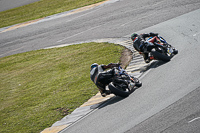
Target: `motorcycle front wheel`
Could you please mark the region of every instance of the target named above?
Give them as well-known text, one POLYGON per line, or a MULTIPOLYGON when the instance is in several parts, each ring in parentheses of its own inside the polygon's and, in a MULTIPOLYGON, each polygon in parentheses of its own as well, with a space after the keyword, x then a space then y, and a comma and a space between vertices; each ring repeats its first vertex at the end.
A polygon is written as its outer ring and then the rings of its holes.
POLYGON ((142 86, 142 82, 140 81, 139 80, 139 79, 132 76, 131 76, 134 80, 135 86, 137 87, 141 87, 142 86))
POLYGON ((124 97, 124 98, 129 96, 130 94, 129 90, 127 89, 125 90, 114 85, 112 81, 108 86, 109 90, 114 94, 117 96, 124 97))

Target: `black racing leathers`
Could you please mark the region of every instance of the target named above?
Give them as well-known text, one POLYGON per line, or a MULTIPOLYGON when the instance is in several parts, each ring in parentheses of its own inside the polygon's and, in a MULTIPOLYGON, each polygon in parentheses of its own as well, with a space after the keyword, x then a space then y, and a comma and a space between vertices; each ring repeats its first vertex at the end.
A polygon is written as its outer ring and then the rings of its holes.
POLYGON ((153 37, 159 35, 156 33, 147 33, 149 34, 146 33, 138 35, 136 39, 134 40, 133 45, 133 46, 137 51, 142 52, 143 52, 143 49, 145 45, 145 38, 148 37, 153 37))
MULTIPOLYGON (((139 52, 144 52, 144 47, 146 46, 145 39, 147 37, 153 37, 159 35, 156 33, 146 33, 138 35, 134 41, 133 42, 133 47, 139 52)), ((148 53, 143 53, 144 59, 145 60, 149 59, 148 58, 148 53)))
POLYGON ((105 70, 103 66, 104 65, 100 65, 94 68, 90 71, 90 76, 91 80, 95 83, 95 85, 103 91, 105 90, 106 85, 108 85, 111 81, 112 83, 112 79, 114 75, 114 68, 110 69, 111 70, 103 71, 105 70))

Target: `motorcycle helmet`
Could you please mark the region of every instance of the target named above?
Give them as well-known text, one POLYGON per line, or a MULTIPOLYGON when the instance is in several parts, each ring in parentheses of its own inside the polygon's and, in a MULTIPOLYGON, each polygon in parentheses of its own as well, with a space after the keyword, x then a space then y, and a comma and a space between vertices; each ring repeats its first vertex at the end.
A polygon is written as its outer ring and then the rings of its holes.
POLYGON ((93 69, 93 68, 98 66, 98 64, 97 63, 93 63, 91 66, 91 69, 93 69))
POLYGON ((134 39, 139 35, 137 33, 133 33, 131 36, 132 41, 134 41, 134 39))

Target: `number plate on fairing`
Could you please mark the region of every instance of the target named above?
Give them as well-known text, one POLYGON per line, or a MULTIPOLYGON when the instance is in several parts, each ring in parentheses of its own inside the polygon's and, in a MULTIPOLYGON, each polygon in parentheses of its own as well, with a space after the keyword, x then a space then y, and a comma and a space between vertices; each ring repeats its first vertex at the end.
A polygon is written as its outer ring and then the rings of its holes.
POLYGON ((169 56, 173 53, 173 49, 172 48, 168 48, 168 50, 167 51, 169 56))

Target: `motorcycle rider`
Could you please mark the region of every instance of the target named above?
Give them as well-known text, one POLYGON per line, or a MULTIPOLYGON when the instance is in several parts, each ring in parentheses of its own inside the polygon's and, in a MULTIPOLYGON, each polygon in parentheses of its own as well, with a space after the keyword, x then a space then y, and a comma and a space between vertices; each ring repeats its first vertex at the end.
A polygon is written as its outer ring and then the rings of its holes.
POLYGON ((98 65, 97 63, 93 63, 91 66, 90 75, 91 80, 93 81, 98 88, 102 96, 105 97, 105 96, 110 94, 111 92, 108 90, 106 90, 106 85, 108 85, 111 81, 112 83, 112 77, 114 76, 115 72, 114 67, 117 67, 121 65, 118 63, 111 63, 107 65, 98 65), (105 70, 109 68, 113 68, 111 69, 110 69, 106 71, 105 70))
POLYGON ((145 39, 147 37, 155 37, 155 39, 157 35, 158 37, 158 33, 154 33, 150 32, 151 33, 145 33, 138 35, 137 33, 133 33, 131 36, 131 38, 133 42, 133 46, 139 53, 143 55, 145 62, 148 63, 151 61, 151 57, 148 56, 148 52, 145 52, 144 49, 145 48, 148 50, 152 48, 153 47, 152 43, 147 42, 145 39))

